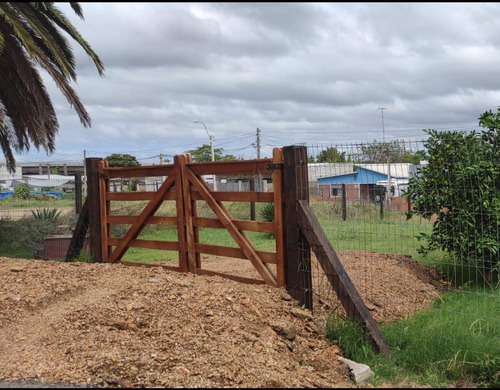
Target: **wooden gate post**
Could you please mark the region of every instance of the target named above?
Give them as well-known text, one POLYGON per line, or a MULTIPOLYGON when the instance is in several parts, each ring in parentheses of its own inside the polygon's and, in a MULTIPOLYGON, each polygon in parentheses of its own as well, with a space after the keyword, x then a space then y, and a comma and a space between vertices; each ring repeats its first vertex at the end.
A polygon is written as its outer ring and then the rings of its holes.
POLYGON ((82 202, 82 174, 81 172, 77 172, 74 174, 75 186, 74 192, 75 196, 75 210, 76 214, 80 214, 82 207, 83 203, 82 202))
POLYGON ((102 248, 101 225, 101 207, 99 185, 99 164, 102 159, 100 158, 86 158, 85 165, 86 163, 87 185, 87 199, 86 199, 89 221, 89 248, 91 256, 95 262, 102 262, 102 248))
POLYGON ((297 299, 300 305, 304 305, 309 310, 313 310, 312 289, 311 251, 308 243, 299 228, 298 219, 298 214, 299 200, 303 200, 308 201, 309 195, 307 163, 307 148, 303 146, 288 146, 283 148, 283 158, 284 162, 283 171, 283 185, 285 241, 285 285, 287 290, 293 298, 297 299))

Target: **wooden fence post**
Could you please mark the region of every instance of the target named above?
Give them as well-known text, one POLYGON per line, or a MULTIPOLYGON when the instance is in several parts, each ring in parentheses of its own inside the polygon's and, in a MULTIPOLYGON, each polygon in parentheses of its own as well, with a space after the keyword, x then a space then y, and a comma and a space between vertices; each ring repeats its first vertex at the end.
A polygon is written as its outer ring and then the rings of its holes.
POLYGON ((74 175, 75 185, 74 194, 75 192, 75 210, 76 214, 80 214, 82 207, 83 203, 82 202, 82 173, 77 171, 74 175))
MULTIPOLYGON (((256 219, 256 213, 255 202, 250 202, 250 220, 255 221, 256 219)), ((252 177, 252 179, 249 179, 249 191, 255 191, 255 181, 252 177)))
POLYGON ((88 204, 89 222, 89 248, 91 256, 95 262, 102 262, 102 248, 101 225, 101 207, 99 185, 99 162, 103 159, 99 158, 86 158, 87 190, 87 198, 86 203, 88 204))
POLYGON ((346 184, 342 184, 342 217, 343 221, 346 221, 347 217, 347 199, 346 188, 346 184))
POLYGON ((299 228, 298 219, 298 201, 303 200, 308 201, 309 195, 307 163, 307 148, 303 146, 288 146, 283 148, 283 158, 284 162, 283 171, 284 226, 285 228, 285 256, 286 260, 285 279, 285 285, 291 296, 299 301, 299 305, 303 305, 310 310, 313 310, 312 289, 311 254, 309 245, 299 228))
POLYGON ((385 202, 383 189, 381 188, 379 188, 380 206, 380 219, 383 220, 384 218, 384 202, 385 202))

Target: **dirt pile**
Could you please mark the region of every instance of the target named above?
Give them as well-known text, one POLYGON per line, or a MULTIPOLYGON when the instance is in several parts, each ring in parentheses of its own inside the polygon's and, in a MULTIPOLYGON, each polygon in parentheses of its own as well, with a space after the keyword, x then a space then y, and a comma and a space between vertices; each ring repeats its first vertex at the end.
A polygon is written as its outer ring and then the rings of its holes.
MULTIPOLYGON (((247 285, 219 277, 199 276, 168 271, 161 268, 140 268, 106 264, 62 263, 47 261, 0 258, 0 378, 11 380, 32 379, 43 382, 59 382, 116 387, 354 387, 346 365, 338 361, 341 352, 335 343, 327 342, 323 333, 329 308, 336 306, 318 271, 315 278, 316 306, 313 314, 299 307, 282 288, 272 288, 265 285, 247 285)), ((410 281, 410 275, 415 275, 416 269, 403 265, 399 260, 385 256, 371 272, 370 281, 361 280, 363 272, 352 271, 351 277, 377 320, 401 316, 429 304, 432 294, 438 293, 433 284, 416 277, 410 281), (408 272, 408 283, 413 286, 405 303, 393 284, 387 283, 385 274, 380 276, 381 284, 375 284, 378 272, 386 271, 392 273, 408 272)), ((235 270, 250 277, 255 275, 249 262, 233 259, 218 258, 203 260, 203 268, 221 271, 235 270)), ((342 254, 350 275, 356 257, 366 262, 361 253, 342 254)))

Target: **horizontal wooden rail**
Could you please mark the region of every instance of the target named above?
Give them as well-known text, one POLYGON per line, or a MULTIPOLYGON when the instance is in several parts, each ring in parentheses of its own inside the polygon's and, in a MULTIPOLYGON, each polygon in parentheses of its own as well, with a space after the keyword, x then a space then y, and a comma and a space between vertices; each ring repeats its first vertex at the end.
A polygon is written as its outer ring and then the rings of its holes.
MULTIPOLYGON (((148 224, 160 225, 173 226, 177 226, 177 217, 155 216, 151 216, 147 221, 148 224)), ((118 224, 132 224, 136 222, 138 218, 137 216, 111 215, 107 217, 107 223, 118 224)))
MULTIPOLYGON (((237 258, 248 260, 248 258, 245 254, 242 249, 238 248, 218 246, 205 244, 196 243, 195 246, 196 251, 200 253, 210 254, 218 256, 232 257, 237 258)), ((262 262, 272 264, 277 264, 276 254, 272 252, 255 251, 258 255, 262 262)))
MULTIPOLYGON (((266 202, 270 203, 274 202, 274 194, 271 192, 251 192, 243 191, 239 192, 235 191, 236 192, 228 191, 226 192, 220 191, 210 193, 216 201, 224 201, 247 202, 266 202)), ((204 200, 202 196, 196 191, 192 191, 192 200, 204 200)))
POLYGON ((187 163, 186 166, 196 175, 218 174, 235 175, 266 173, 271 173, 267 166, 272 163, 272 159, 262 159, 258 160, 237 160, 225 162, 220 161, 214 162, 192 163, 187 163))
POLYGON ((162 176, 167 176, 171 173, 173 169, 173 165, 156 165, 144 166, 145 165, 137 167, 110 167, 104 168, 103 172, 107 175, 109 179, 116 178, 132 178, 139 177, 162 176))
MULTIPOLYGON (((151 200, 155 198, 157 192, 147 191, 139 191, 137 192, 106 192, 106 200, 113 201, 132 201, 151 200)), ((176 200, 175 195, 176 197, 175 191, 168 191, 163 198, 163 200, 176 200)))
MULTIPOLYGON (((174 242, 172 241, 150 240, 132 239, 128 245, 129 247, 133 247, 151 249, 169 250, 174 251, 179 251, 179 245, 177 241, 174 242)), ((118 238, 108 238, 108 245, 114 246, 118 246, 122 240, 118 238)))
MULTIPOLYGON (((262 285, 266 283, 262 280, 256 279, 239 276, 227 274, 225 273, 203 269, 199 268, 201 269, 197 269, 197 275, 217 276, 243 283, 248 284, 262 285)), ((149 263, 149 264, 134 262, 124 261, 120 261, 116 263, 119 264, 134 267, 148 267, 146 268, 160 267, 169 270, 176 271, 180 271, 180 267, 176 266, 172 266, 163 264, 149 263)))
MULTIPOLYGON (((275 224, 271 222, 248 221, 246 220, 232 220, 236 227, 241 230, 257 232, 266 233, 275 233, 275 224)), ((227 229, 219 219, 212 218, 208 218, 194 217, 193 220, 193 225, 197 227, 218 228, 227 229)))

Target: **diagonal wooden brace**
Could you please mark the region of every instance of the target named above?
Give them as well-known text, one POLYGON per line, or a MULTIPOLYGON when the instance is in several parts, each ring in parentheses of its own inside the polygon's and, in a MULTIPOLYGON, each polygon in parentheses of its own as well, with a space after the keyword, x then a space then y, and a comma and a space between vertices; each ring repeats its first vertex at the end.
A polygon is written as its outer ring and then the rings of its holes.
POLYGON ((277 283, 276 279, 267 267, 262 261, 256 252, 251 241, 239 231, 239 229, 235 226, 230 217, 224 209, 211 195, 204 182, 199 178, 187 167, 185 171, 187 178, 195 188, 213 211, 236 242, 267 284, 276 287, 277 283))
POLYGON ((171 174, 163 183, 156 193, 154 198, 150 201, 138 217, 135 223, 131 227, 112 253, 110 254, 109 261, 113 263, 119 261, 125 253, 130 242, 138 236, 144 227, 147 219, 155 213, 160 206, 167 192, 175 182, 175 175, 171 174))

